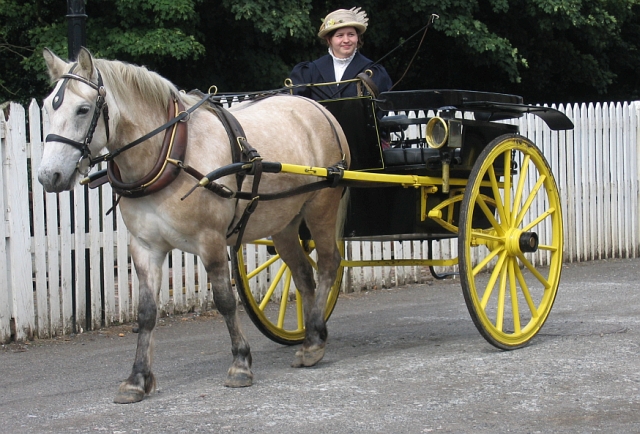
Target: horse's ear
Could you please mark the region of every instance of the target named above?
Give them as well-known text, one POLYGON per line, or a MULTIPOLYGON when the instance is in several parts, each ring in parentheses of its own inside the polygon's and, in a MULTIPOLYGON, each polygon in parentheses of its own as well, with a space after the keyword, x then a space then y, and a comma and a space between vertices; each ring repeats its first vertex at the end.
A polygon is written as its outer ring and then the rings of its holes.
POLYGON ((77 60, 79 68, 78 74, 83 76, 89 79, 91 79, 94 71, 93 58, 91 54, 85 47, 81 47, 80 51, 79 51, 77 60))
POLYGON ((50 50, 48 48, 44 48, 43 52, 43 56, 47 65, 48 70, 50 77, 52 81, 57 81, 61 75, 65 73, 68 65, 66 62, 57 56, 50 50))

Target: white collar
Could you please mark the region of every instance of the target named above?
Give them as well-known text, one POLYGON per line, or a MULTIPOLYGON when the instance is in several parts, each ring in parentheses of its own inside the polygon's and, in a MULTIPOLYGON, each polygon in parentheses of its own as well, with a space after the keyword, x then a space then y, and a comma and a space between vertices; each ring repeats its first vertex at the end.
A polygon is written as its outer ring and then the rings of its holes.
POLYGON ((333 59, 334 60, 334 64, 343 65, 347 65, 352 61, 355 56, 357 52, 357 48, 351 56, 347 58, 340 58, 336 57, 332 51, 332 50, 329 46, 328 51, 330 55, 333 59))

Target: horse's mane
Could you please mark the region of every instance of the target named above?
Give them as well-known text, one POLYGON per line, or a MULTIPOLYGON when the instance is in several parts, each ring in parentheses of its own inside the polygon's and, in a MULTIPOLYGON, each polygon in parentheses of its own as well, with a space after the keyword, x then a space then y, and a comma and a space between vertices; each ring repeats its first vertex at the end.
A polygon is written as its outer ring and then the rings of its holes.
POLYGON ((99 70, 103 77, 104 81, 109 83, 109 91, 113 93, 116 99, 135 102, 136 104, 145 103, 149 104, 155 107, 161 107, 167 110, 171 95, 178 95, 179 91, 171 82, 153 71, 149 71, 146 67, 139 66, 119 61, 99 59, 94 59, 96 68, 99 70))

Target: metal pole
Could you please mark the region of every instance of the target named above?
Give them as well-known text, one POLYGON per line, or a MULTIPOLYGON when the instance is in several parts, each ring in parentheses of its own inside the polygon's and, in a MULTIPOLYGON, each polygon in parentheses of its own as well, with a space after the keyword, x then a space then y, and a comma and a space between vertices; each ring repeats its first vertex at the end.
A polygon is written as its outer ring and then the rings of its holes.
POLYGON ((81 47, 86 46, 86 20, 87 16, 85 13, 85 0, 67 0, 67 14, 66 16, 68 20, 68 57, 70 61, 75 61, 79 52, 81 47))

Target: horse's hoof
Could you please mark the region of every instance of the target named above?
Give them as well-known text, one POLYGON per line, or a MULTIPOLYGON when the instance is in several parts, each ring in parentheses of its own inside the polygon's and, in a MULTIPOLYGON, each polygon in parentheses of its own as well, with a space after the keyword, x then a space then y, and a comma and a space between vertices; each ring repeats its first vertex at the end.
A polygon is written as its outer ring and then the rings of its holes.
POLYGON ((251 372, 247 373, 248 372, 237 372, 234 374, 229 374, 225 382, 225 387, 236 388, 248 387, 252 385, 253 380, 253 376, 251 372))
POLYGON ((301 349, 297 351, 295 355, 294 360, 291 366, 295 368, 304 367, 310 367, 316 365, 324 356, 325 350, 325 346, 317 346, 307 349, 301 349))
POLYGON ((120 387, 116 396, 113 402, 117 404, 128 404, 142 401, 144 399, 145 393, 143 389, 131 385, 126 383, 122 383, 120 387))
POLYGON ((120 384, 118 391, 114 399, 114 403, 123 404, 133 403, 142 401, 145 395, 151 394, 156 388, 156 382, 154 374, 150 372, 145 376, 140 373, 131 375, 128 379, 120 384))

